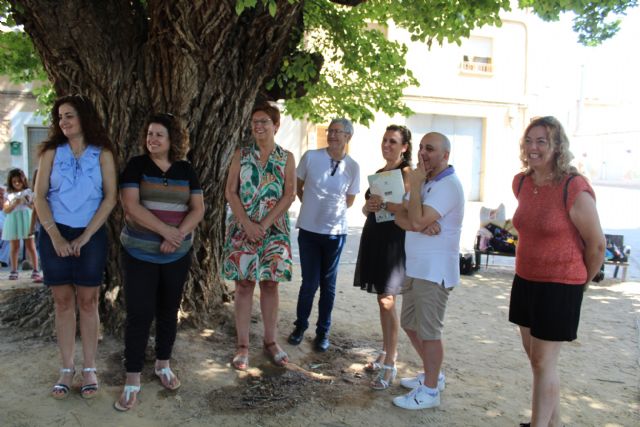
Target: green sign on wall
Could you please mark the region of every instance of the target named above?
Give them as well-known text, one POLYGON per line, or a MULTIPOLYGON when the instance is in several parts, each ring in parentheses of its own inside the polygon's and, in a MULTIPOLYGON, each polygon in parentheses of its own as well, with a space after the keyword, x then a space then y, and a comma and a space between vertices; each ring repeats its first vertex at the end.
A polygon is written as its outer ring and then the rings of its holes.
POLYGON ((22 155, 22 143, 19 141, 11 141, 10 144, 10 154, 16 156, 22 155))

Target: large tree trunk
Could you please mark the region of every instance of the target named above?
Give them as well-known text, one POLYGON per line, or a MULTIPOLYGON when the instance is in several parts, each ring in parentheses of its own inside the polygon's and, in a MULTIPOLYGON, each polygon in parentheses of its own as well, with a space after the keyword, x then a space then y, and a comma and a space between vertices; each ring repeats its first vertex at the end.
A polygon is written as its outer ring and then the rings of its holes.
MULTIPOLYGON (((68 0, 61 2, 49 0, 11 1, 16 19, 30 36, 59 95, 81 93, 94 102, 117 149, 118 163, 121 169, 130 157, 139 152, 141 127, 149 112, 170 112, 187 121, 191 140, 189 157, 202 182, 206 208, 205 218, 197 230, 194 246, 194 260, 182 303, 183 320, 194 325, 202 324, 231 298, 220 276, 225 214, 224 187, 229 160, 249 121, 251 108, 266 79, 275 72, 287 50, 291 33, 301 20, 302 2, 291 4, 286 0, 279 1, 275 18, 260 6, 247 10, 239 17, 235 12, 236 0, 149 0, 145 6, 134 0, 68 0)), ((101 314, 106 330, 115 332, 122 327, 124 319, 119 237, 122 221, 122 209, 116 208, 109 222, 111 244, 106 283, 101 301, 101 314)))

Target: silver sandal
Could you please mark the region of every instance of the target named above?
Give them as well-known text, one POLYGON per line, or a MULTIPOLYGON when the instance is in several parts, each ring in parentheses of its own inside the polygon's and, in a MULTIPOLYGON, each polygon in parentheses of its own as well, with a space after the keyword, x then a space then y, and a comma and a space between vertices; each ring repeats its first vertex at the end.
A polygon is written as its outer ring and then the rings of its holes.
MULTIPOLYGON (((62 383, 56 383, 53 387, 51 393, 51 397, 58 400, 62 400, 68 397, 70 390, 70 385, 62 383), (62 394, 57 393, 62 391, 62 394)), ((60 375, 71 374, 75 374, 75 369, 71 368, 60 368, 60 375)), ((73 376, 72 379, 73 382, 73 376)))
POLYGON ((386 390, 392 384, 395 379, 397 374, 397 370, 396 366, 382 365, 382 367, 378 374, 371 384, 371 388, 375 390, 386 390), (392 373, 387 381, 385 378, 387 371, 392 373))

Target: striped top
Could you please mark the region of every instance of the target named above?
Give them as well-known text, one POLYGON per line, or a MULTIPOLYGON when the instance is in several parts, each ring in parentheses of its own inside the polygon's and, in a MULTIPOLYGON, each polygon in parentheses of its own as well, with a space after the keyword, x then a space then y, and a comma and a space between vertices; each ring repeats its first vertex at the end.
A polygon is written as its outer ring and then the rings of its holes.
MULTIPOLYGON (((192 194, 203 194, 196 174, 188 161, 175 161, 165 173, 161 170, 147 154, 131 158, 120 177, 120 189, 131 188, 139 189, 140 204, 166 224, 177 227, 189 213, 189 202, 192 194)), ((186 236, 181 246, 174 253, 164 254, 160 252, 160 246, 163 240, 162 236, 137 223, 131 218, 127 217, 121 233, 120 239, 123 246, 131 256, 141 260, 160 264, 172 262, 184 256, 190 249, 192 245, 192 233, 186 236)))

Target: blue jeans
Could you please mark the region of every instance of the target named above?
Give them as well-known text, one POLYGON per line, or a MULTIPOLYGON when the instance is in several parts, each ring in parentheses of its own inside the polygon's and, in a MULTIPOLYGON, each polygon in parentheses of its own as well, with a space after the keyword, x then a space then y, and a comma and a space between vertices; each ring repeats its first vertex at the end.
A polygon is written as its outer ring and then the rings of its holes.
POLYGON ((310 315, 316 292, 320 286, 320 296, 318 306, 318 320, 316 324, 316 334, 328 334, 331 324, 331 315, 335 298, 337 272, 340 256, 346 240, 346 235, 330 235, 314 233, 299 228, 298 241, 301 265, 302 279, 297 305, 297 319, 294 324, 305 331, 309 325, 308 319, 310 315))

